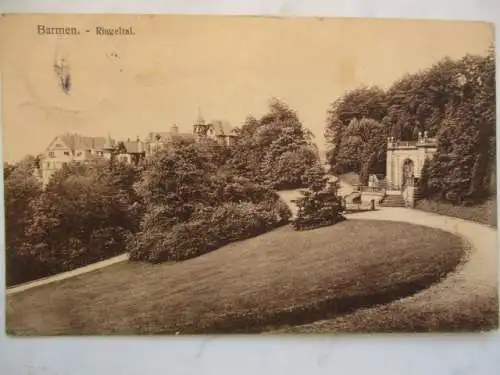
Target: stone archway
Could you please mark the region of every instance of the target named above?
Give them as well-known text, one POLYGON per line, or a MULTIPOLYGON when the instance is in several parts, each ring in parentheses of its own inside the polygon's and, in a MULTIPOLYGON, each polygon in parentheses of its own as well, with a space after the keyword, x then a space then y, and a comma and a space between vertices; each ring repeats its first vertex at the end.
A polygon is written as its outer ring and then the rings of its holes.
POLYGON ((402 186, 412 185, 414 180, 415 172, 415 166, 414 161, 408 158, 403 162, 402 171, 402 186))

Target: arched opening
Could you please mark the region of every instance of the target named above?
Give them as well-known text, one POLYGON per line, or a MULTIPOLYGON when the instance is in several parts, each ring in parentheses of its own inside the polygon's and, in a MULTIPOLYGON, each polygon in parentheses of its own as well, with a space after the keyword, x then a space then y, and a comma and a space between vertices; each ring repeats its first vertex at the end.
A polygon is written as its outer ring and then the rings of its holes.
POLYGON ((414 164, 412 160, 410 159, 406 159, 403 164, 402 177, 402 186, 413 185, 414 179, 414 164))

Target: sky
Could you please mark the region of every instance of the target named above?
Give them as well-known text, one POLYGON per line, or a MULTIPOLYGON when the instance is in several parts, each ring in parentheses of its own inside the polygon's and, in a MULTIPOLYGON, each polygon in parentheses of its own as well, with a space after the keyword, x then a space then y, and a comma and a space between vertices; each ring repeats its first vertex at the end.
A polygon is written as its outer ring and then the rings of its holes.
POLYGON ((206 120, 220 119, 239 127, 247 115, 262 116, 271 97, 279 98, 296 110, 304 125, 312 131, 320 149, 324 149, 324 131, 328 106, 346 91, 364 85, 387 87, 404 74, 428 67, 444 57, 459 58, 467 54, 485 54, 494 37, 493 25, 483 22, 297 18, 221 16, 50 15, 2 15, 0 19, 0 77, 2 88, 2 127, 5 161, 17 160, 28 154, 42 153, 56 135, 68 132, 125 139, 134 139, 155 131, 169 131, 171 124, 178 124, 180 131, 191 132, 199 110, 206 120), (57 27, 74 26, 82 32, 76 36, 37 35, 38 24, 57 27), (54 70, 54 62, 66 60, 72 88, 67 93, 62 90, 54 70), (112 27, 133 27, 135 36, 97 36, 94 31, 97 26, 112 27))

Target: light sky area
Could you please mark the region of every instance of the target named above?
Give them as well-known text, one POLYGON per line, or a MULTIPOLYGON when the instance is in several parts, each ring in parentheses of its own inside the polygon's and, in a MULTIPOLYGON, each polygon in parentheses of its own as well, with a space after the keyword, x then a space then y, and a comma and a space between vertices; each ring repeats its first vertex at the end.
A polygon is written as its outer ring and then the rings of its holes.
POLYGON ((301 120, 314 133, 319 149, 324 149, 324 127, 329 104, 348 90, 364 85, 388 86, 406 73, 428 67, 444 57, 459 58, 466 54, 485 54, 494 37, 493 25, 482 22, 342 19, 207 16, 63 15, 10 15, 0 17, 0 58, 2 93, 2 116, 4 144, 4 161, 20 160, 24 155, 41 153, 56 135, 69 132, 122 139, 142 137, 149 132, 169 130, 172 124, 177 124, 182 132, 191 132, 199 107, 205 120, 219 119, 228 121, 234 126, 239 126, 247 115, 259 116, 265 113, 268 100, 274 96, 284 101, 297 111, 301 120), (37 24, 57 27, 74 25, 82 33, 77 36, 37 35, 37 24), (61 89, 53 65, 63 58, 67 61, 71 78, 71 90, 67 94, 61 89), (115 27, 133 27, 136 36, 96 36, 96 26, 115 27))

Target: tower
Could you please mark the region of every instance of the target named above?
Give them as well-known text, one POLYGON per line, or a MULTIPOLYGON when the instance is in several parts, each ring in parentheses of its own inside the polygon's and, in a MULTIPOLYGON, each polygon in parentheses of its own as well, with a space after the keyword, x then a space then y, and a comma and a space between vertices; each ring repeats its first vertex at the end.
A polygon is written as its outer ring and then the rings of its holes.
POLYGON ((108 134, 104 144, 102 153, 105 158, 108 159, 112 159, 113 155, 114 147, 114 145, 109 133, 108 134))
POLYGON ((195 137, 196 141, 207 138, 208 133, 211 129, 211 125, 206 123, 204 119, 201 114, 200 108, 198 106, 198 115, 197 119, 193 125, 193 133, 195 137))
POLYGON ((114 148, 113 142, 111 138, 109 132, 106 139, 106 140, 104 144, 103 149, 105 151, 111 152, 114 148))

